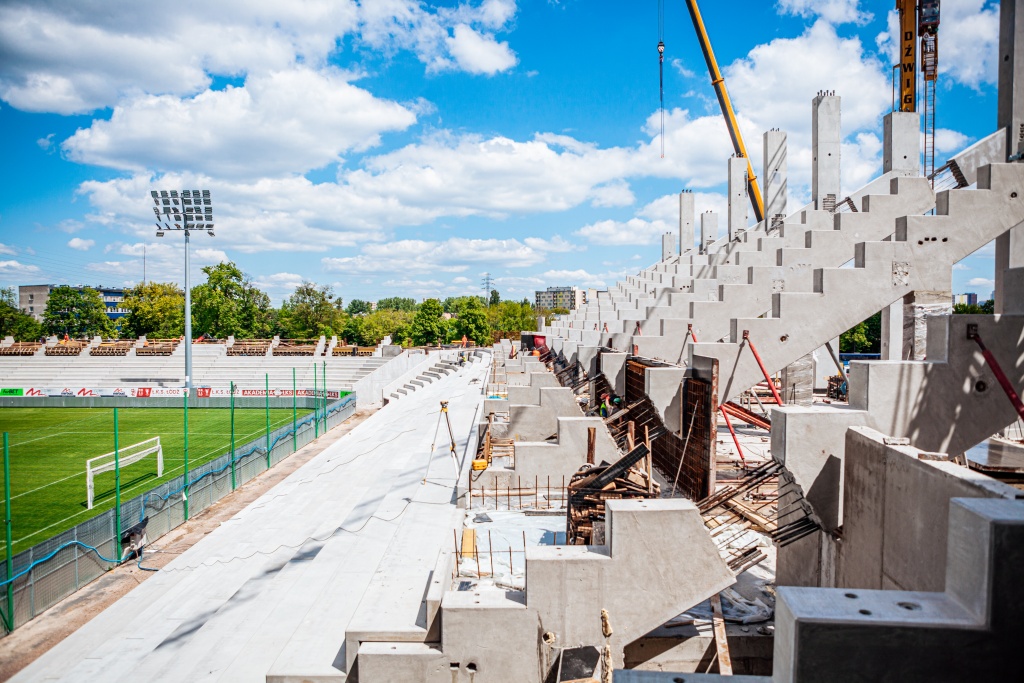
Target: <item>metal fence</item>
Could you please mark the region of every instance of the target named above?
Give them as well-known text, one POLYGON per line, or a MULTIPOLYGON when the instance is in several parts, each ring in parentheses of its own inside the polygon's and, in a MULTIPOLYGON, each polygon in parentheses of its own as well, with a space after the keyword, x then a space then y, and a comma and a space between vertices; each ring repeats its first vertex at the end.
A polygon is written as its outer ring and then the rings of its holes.
POLYGON ((343 422, 356 411, 356 394, 349 394, 317 412, 318 425, 314 423, 314 415, 309 415, 296 425, 294 442, 290 424, 269 433, 270 452, 267 458, 267 436, 263 435, 190 471, 187 489, 184 474, 121 504, 121 542, 117 543, 117 517, 114 509, 108 510, 13 557, 13 567, 9 574, 6 565, 0 564, 0 612, 3 624, 0 633, 4 634, 28 621, 117 565, 128 532, 144 530, 148 541, 152 542, 185 522, 186 516, 193 517, 241 485, 258 476, 313 440, 316 433, 325 433, 343 422))

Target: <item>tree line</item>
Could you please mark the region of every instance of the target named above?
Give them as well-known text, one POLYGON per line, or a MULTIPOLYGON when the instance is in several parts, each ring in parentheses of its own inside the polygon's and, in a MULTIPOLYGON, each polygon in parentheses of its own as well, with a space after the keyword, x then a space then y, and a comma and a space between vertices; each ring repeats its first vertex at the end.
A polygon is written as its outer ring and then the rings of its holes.
MULTIPOLYGON (((527 301, 502 301, 497 290, 491 290, 489 300, 476 296, 429 299, 421 303, 407 297, 385 297, 373 303, 353 298, 346 307, 330 286, 305 281, 278 307, 232 261, 202 268, 207 281, 192 288, 192 334, 220 340, 232 335, 237 339, 264 338, 310 339, 335 336, 350 344, 373 346, 390 336, 393 343, 404 345, 432 345, 459 341, 464 337, 480 345, 489 345, 495 336, 516 337, 521 330, 535 330, 536 316, 551 313, 545 310, 537 310, 527 301)), ((50 294, 41 324, 20 310, 13 288, 0 290, 0 336, 11 336, 20 341, 34 340, 46 335, 86 337, 168 339, 184 335, 184 290, 175 283, 145 282, 125 290, 120 307, 127 313, 115 322, 109 318, 100 293, 89 288, 55 287, 50 294)))

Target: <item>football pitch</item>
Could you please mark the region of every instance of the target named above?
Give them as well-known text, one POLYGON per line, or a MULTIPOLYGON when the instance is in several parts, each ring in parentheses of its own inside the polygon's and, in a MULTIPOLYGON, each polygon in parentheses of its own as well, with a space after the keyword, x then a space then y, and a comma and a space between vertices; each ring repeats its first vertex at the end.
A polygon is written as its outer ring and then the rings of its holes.
MULTIPOLYGON (((20 552, 113 507, 115 496, 113 471, 95 475, 95 507, 87 509, 86 460, 114 451, 114 416, 112 408, 11 408, 0 408, 0 432, 9 432, 11 503, 14 553, 20 552)), ((118 413, 119 450, 159 435, 163 451, 164 464, 163 477, 157 477, 157 458, 153 454, 121 469, 121 498, 124 502, 151 489, 158 484, 182 475, 184 470, 184 417, 182 408, 119 408, 118 413)), ((230 451, 230 410, 225 408, 188 409, 189 471, 230 451)), ((235 408, 235 435, 236 453, 247 443, 266 434, 266 415, 263 408, 235 408)), ((270 409, 270 430, 292 424, 293 412, 289 409, 270 409)), ((297 413, 299 421, 313 411, 300 408, 297 413)), ((3 534, 0 534, 0 555, 6 550, 3 534)))

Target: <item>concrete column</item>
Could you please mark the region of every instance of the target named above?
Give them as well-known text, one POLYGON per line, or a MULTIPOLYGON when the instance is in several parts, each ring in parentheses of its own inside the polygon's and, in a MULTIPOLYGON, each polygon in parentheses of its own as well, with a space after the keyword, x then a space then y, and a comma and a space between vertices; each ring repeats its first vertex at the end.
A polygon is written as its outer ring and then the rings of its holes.
POLYGON ((763 184, 763 199, 765 210, 766 224, 765 229, 771 229, 773 218, 786 216, 787 186, 787 133, 774 129, 763 133, 763 167, 762 172, 763 184))
POLYGON ((812 193, 814 208, 820 210, 833 210, 840 197, 840 148, 841 138, 840 97, 834 95, 834 91, 820 91, 812 102, 812 193))
POLYGON ((884 116, 883 153, 883 172, 887 173, 891 171, 913 176, 920 175, 920 125, 919 114, 915 112, 892 112, 884 116))
POLYGON ((676 237, 674 233, 670 232, 665 232, 662 237, 662 249, 661 260, 664 261, 670 258, 677 253, 676 241, 675 240, 676 237))
POLYGON ((811 405, 813 401, 813 392, 815 372, 814 354, 809 353, 784 368, 781 373, 782 387, 781 397, 787 405, 811 405))
POLYGON ((742 231, 747 228, 747 210, 749 203, 747 187, 747 159, 734 156, 728 159, 728 237, 731 242, 742 231))
MULTIPOLYGON (((1002 0, 1000 12, 999 66, 998 80, 999 84, 997 126, 1006 130, 1007 136, 1006 148, 1009 159, 1024 152, 1024 0, 1002 0)), ((1010 268, 1024 267, 1024 226, 1017 226, 995 240, 995 313, 1003 313, 1008 302, 1005 280, 1005 271, 1010 268)))
POLYGON ((686 190, 680 192, 679 197, 679 253, 681 254, 694 248, 695 238, 695 201, 693 192, 686 190))
POLYGON ((905 296, 903 302, 903 328, 902 359, 911 360, 925 360, 927 345, 927 317, 937 315, 949 315, 952 311, 952 294, 951 289, 946 291, 915 291, 905 296))
POLYGON ((882 360, 903 360, 900 356, 903 346, 903 301, 898 301, 882 309, 881 314, 881 344, 880 351, 882 360))
POLYGON ((702 253, 706 251, 709 245, 718 239, 718 216, 713 212, 707 211, 701 214, 700 221, 701 240, 700 243, 702 253))

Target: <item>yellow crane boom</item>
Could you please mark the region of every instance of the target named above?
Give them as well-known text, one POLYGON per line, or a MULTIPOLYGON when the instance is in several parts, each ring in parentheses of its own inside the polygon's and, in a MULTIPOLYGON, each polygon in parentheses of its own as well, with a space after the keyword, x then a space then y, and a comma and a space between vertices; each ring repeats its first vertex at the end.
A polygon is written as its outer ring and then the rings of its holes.
POLYGON ((716 92, 736 154, 747 160, 747 176, 748 192, 756 220, 760 222, 765 220, 762 196, 740 132, 723 77, 717 64, 696 0, 687 0, 687 6, 696 31, 712 82, 716 92))

